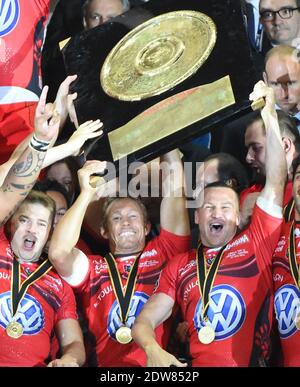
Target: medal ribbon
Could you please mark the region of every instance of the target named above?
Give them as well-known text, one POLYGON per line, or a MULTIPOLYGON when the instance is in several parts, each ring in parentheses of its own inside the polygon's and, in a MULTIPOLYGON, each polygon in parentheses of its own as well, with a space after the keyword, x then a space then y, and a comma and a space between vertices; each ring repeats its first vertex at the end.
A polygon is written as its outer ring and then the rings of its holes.
POLYGON ((196 258, 197 266, 197 273, 199 289, 200 294, 202 297, 202 307, 201 316, 204 322, 207 320, 207 314, 209 306, 209 295, 214 283, 215 278, 225 249, 227 245, 223 246, 218 253, 216 257, 212 263, 208 271, 206 267, 206 260, 201 243, 198 245, 196 258))
POLYGON ((289 263, 292 275, 297 288, 300 289, 299 282, 299 266, 297 263, 297 259, 295 247, 295 242, 294 225, 294 221, 291 226, 289 238, 289 242, 288 255, 289 263))
POLYGON ((126 284, 126 289, 124 293, 123 289, 122 280, 120 276, 114 256, 109 252, 104 258, 108 264, 108 268, 110 277, 115 295, 120 308, 121 318, 124 325, 127 319, 129 311, 131 300, 134 293, 137 278, 137 274, 139 259, 142 253, 142 251, 136 258, 134 263, 130 271, 126 284))
POLYGON ((25 279, 21 285, 20 265, 17 259, 15 258, 13 259, 12 274, 11 282, 12 316, 14 317, 18 309, 19 305, 21 301, 24 297, 29 287, 35 282, 43 276, 49 271, 51 270, 52 266, 48 259, 44 261, 41 265, 25 279))
POLYGON ((287 222, 291 221, 291 217, 294 209, 294 199, 292 198, 284 208, 283 213, 284 218, 285 222, 287 222))

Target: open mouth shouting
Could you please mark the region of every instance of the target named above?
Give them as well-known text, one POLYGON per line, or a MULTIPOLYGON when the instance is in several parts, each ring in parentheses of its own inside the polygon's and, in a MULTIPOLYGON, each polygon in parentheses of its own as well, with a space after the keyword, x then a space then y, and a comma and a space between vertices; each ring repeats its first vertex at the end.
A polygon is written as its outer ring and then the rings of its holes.
POLYGON ((24 238, 23 245, 23 249, 27 251, 32 251, 34 249, 37 239, 37 238, 32 235, 28 235, 24 238))
POLYGON ((224 228, 224 222, 222 221, 214 221, 210 223, 209 226, 210 233, 215 236, 217 236, 221 234, 224 228))

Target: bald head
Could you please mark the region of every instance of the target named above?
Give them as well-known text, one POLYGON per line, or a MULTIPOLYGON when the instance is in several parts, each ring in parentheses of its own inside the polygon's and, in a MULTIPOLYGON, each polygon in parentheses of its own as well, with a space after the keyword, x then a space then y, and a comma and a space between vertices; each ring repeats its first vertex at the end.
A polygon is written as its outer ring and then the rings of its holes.
POLYGON ((300 64, 298 52, 295 48, 285 45, 281 45, 270 50, 267 54, 265 64, 264 81, 274 90, 276 103, 286 113, 293 115, 298 113, 300 109, 300 64))

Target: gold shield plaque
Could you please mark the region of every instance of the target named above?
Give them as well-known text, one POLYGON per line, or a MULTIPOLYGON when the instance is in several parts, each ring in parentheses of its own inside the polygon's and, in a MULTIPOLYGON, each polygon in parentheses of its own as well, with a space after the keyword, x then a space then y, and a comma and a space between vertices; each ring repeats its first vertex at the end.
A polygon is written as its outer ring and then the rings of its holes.
POLYGON ((212 19, 203 13, 189 10, 166 13, 151 19, 132 30, 115 46, 107 57, 101 69, 100 79, 103 90, 110 96, 123 101, 136 101, 160 94, 166 91, 180 83, 196 72, 209 56, 215 44, 217 32, 216 27, 212 19))

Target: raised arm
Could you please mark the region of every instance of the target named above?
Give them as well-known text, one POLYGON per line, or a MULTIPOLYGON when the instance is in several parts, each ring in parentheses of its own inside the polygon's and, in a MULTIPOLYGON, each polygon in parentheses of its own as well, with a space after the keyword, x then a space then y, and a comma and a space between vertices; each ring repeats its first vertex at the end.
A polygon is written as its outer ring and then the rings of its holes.
POLYGON ((94 121, 88 121, 80 125, 76 131, 72 134, 68 141, 60 145, 54 147, 48 151, 43 164, 43 169, 54 163, 70 156, 77 156, 82 146, 87 140, 92 139, 98 137, 102 135, 103 131, 99 130, 103 125, 99 119, 94 121))
POLYGON ((161 157, 161 168, 163 172, 163 197, 160 210, 160 219, 161 227, 166 230, 175 234, 184 236, 190 234, 189 220, 184 193, 184 176, 182 163, 179 156, 179 152, 177 149, 168 153, 161 157))
POLYGON ((94 161, 88 161, 81 170, 78 171, 79 182, 81 188, 81 192, 76 201, 66 213, 55 228, 51 240, 48 257, 57 271, 61 276, 69 278, 73 277, 75 283, 70 280, 66 279, 71 285, 75 285, 81 282, 84 278, 87 272, 88 268, 86 256, 79 250, 75 248, 79 238, 84 215, 89 204, 93 199, 98 188, 93 188, 90 184, 90 175, 97 173, 103 173, 106 167, 106 162, 94 161))
POLYGON ((249 96, 251 100, 256 100, 263 97, 265 98, 265 105, 261 112, 261 115, 264 122, 266 133, 266 182, 264 188, 259 196, 265 199, 269 204, 273 204, 282 207, 284 189, 287 177, 287 164, 278 122, 277 114, 275 108, 275 101, 273 89, 266 86, 264 82, 260 81, 255 85, 253 93, 249 96))
MULTIPOLYGON (((104 132, 101 130, 99 130, 103 125, 99 119, 94 121, 88 121, 79 126, 77 130, 72 134, 68 141, 62 144, 49 149, 46 154, 43 163, 42 168, 45 168, 54 163, 70 156, 77 156, 82 146, 88 139, 92 139, 100 136, 104 132)), ((0 166, 0 185, 2 184, 10 169, 18 159, 27 147, 29 145, 32 135, 30 135, 23 140, 14 151, 9 160, 0 166)))
POLYGON ((67 76, 65 80, 61 83, 56 96, 55 103, 54 101, 55 108, 61 117, 60 130, 62 129, 69 114, 71 122, 73 122, 77 130, 78 124, 77 118, 74 106, 74 101, 77 97, 77 93, 70 94, 70 89, 71 83, 77 79, 77 75, 73 75, 71 76, 67 76))
POLYGON ((156 340, 154 329, 168 318, 171 314, 174 303, 174 299, 163 293, 160 293, 152 295, 135 321, 132 330, 132 336, 134 340, 145 352, 147 356, 147 367, 168 367, 172 365, 179 367, 186 367, 187 364, 179 362, 173 355, 162 349, 156 340))
POLYGON ((1 225, 5 223, 8 218, 12 215, 16 208, 25 198, 35 183, 43 163, 47 150, 51 145, 52 140, 57 136, 60 120, 59 116, 54 109, 53 104, 46 104, 46 99, 48 87, 44 87, 38 104, 36 109, 34 125, 35 125, 35 130, 29 144, 24 147, 24 150, 19 153, 17 158, 8 171, 0 189, 0 198, 1 210, 0 221, 1 225))

